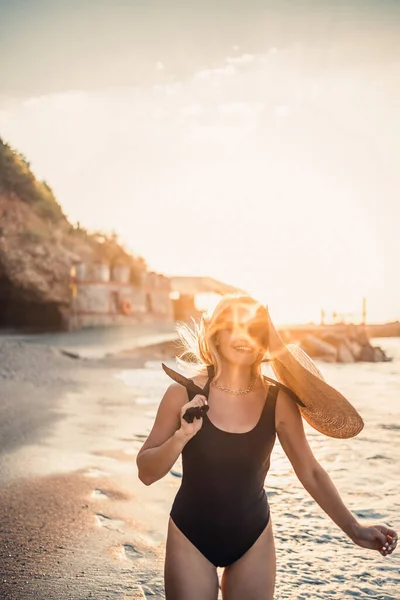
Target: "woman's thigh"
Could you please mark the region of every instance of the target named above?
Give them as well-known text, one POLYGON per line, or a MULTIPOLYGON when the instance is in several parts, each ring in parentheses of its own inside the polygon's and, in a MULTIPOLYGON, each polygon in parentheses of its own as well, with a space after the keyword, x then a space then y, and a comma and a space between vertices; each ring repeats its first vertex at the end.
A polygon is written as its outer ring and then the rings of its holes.
POLYGON ((184 535, 170 518, 169 523, 166 547, 165 570, 165 588, 166 600, 217 600, 219 585, 217 573, 215 566, 207 560, 204 556, 184 535))
POLYGON ((273 600, 276 572, 276 560, 275 549, 271 518, 266 528, 250 549, 239 559, 231 565, 225 568, 222 579, 222 592, 224 600, 273 600))

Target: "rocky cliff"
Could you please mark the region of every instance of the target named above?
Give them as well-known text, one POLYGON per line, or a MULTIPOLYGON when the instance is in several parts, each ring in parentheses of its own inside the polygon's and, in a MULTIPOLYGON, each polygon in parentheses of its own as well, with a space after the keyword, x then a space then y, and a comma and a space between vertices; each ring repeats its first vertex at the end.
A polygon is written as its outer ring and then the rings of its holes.
POLYGON ((80 261, 126 264, 131 266, 132 277, 138 280, 146 265, 143 257, 133 256, 120 245, 115 237, 97 233, 91 234, 78 226, 74 226, 68 221, 49 186, 35 178, 25 157, 14 150, 0 139, 0 327, 31 327, 49 329, 61 329, 65 326, 71 298, 69 279, 71 265, 80 261))

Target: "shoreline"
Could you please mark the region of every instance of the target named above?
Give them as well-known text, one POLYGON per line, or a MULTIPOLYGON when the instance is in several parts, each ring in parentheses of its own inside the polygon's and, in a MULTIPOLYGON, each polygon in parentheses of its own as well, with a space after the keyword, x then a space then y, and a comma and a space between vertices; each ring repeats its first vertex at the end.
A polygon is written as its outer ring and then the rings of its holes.
POLYGON ((129 326, 101 327, 84 329, 68 332, 53 332, 33 334, 26 334, 14 332, 0 333, 0 344, 7 341, 21 342, 27 344, 41 345, 61 350, 81 358, 92 359, 100 359, 121 352, 154 346, 169 342, 173 343, 177 338, 174 322, 166 322, 152 323, 144 322, 129 326))
MULTIPOLYGON (((21 333, 17 331, 0 330, 0 344, 5 341, 20 341, 26 343, 40 344, 64 350, 66 354, 72 357, 84 359, 105 359, 111 357, 129 355, 133 357, 150 356, 153 351, 163 357, 163 347, 169 355, 168 345, 171 344, 174 349, 179 340, 175 321, 166 321, 152 322, 144 321, 131 325, 87 328, 68 332, 21 333)), ((281 325, 276 328, 286 343, 297 343, 314 358, 335 362, 353 362, 353 359, 368 362, 378 362, 387 358, 380 351, 374 352, 370 342, 375 338, 383 338, 400 337, 400 321, 378 324, 349 324, 341 323, 324 325, 311 323, 292 325, 281 325), (362 346, 367 346, 366 351, 361 354, 362 346)))

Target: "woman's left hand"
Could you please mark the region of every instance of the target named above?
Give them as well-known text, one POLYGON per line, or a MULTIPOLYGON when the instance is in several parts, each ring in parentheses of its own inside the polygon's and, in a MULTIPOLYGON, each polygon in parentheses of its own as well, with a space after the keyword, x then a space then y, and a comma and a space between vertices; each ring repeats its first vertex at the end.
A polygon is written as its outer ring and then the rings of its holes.
POLYGON ((385 526, 379 525, 365 526, 359 525, 353 538, 354 543, 362 547, 377 550, 384 556, 392 553, 397 545, 398 536, 396 531, 385 526))

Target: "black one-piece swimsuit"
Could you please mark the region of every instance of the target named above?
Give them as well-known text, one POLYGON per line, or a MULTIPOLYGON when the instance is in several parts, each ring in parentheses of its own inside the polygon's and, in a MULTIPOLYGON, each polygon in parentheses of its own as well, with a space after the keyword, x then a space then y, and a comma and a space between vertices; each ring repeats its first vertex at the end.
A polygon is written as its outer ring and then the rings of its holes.
POLYGON ((265 529, 269 521, 270 514, 268 501, 264 488, 264 481, 270 465, 270 456, 276 439, 275 420, 275 407, 278 389, 274 384, 270 384, 266 401, 259 420, 254 428, 244 433, 233 433, 218 429, 205 414, 201 430, 185 445, 182 454, 183 475, 181 485, 173 504, 170 515, 176 526, 205 557, 215 566, 224 567, 232 564, 247 552, 265 529))

